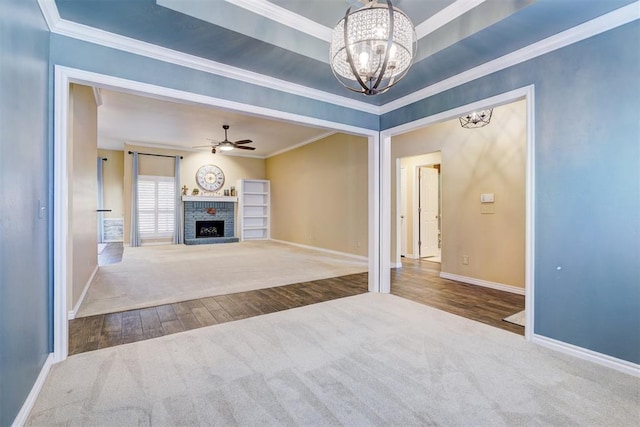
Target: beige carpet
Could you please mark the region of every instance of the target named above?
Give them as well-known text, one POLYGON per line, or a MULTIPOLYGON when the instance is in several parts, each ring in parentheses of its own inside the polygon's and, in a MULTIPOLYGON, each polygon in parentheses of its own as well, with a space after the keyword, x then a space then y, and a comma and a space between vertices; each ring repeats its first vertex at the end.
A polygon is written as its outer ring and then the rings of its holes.
POLYGON ((524 310, 504 318, 503 320, 510 323, 525 327, 526 325, 526 313, 524 310))
POLYGON ((518 335, 390 295, 370 293, 139 342, 75 355, 53 366, 26 425, 35 426, 67 425, 72 426, 235 426, 412 426, 429 425, 452 426, 639 426, 640 379, 531 344, 518 335))
POLYGON ((122 263, 100 266, 76 317, 128 310, 217 295, 227 294, 363 272, 367 272, 367 263, 361 260, 269 241, 246 242, 211 245, 176 245, 125 247, 122 263))

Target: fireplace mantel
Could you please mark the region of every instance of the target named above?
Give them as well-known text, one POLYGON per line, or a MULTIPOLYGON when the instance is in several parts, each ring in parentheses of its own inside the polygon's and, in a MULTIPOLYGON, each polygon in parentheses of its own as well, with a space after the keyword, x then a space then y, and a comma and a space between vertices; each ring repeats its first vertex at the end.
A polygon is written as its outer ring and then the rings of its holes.
POLYGON ((237 203, 239 197, 221 196, 211 196, 189 195, 187 196, 182 196, 182 201, 203 202, 228 202, 237 203))

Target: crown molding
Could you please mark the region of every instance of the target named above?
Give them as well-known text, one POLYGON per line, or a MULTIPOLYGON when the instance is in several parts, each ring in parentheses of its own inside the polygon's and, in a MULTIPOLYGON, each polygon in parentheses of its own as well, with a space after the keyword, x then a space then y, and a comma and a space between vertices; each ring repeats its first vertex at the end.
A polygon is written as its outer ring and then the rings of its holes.
POLYGON ((261 74, 228 65, 130 38, 66 20, 60 18, 54 0, 38 0, 39 4, 52 33, 127 52, 224 77, 275 90, 376 115, 380 115, 380 107, 360 101, 355 100, 261 74))
MULTIPOLYGON (((51 32, 73 38, 182 66, 252 84, 376 115, 385 114, 431 96, 567 46, 628 23, 640 18, 639 1, 635 2, 587 22, 501 57, 380 106, 370 104, 260 74, 133 39, 61 19, 54 0, 37 0, 51 32)), ((482 0, 470 0, 473 4, 482 0)), ((453 16, 453 11, 449 11, 449 16, 453 16)), ((231 0, 248 2, 249 0, 231 0)), ((465 2, 458 0, 455 4, 465 2)))
POLYGON ((234 5, 240 7, 278 23, 330 43, 332 39, 332 29, 307 18, 276 5, 266 0, 224 0, 234 5))
POLYGON ((48 26, 49 30, 53 32, 53 30, 57 24, 61 19, 56 5, 54 0, 37 0, 42 13, 45 20, 48 26))
POLYGON ((419 40, 431 33, 435 31, 481 4, 487 0, 457 0, 420 24, 416 26, 415 30, 417 39, 419 40))
POLYGON ((289 147, 285 148, 269 154, 264 157, 266 158, 270 158, 298 148, 328 137, 337 133, 336 131, 331 131, 320 135, 306 140, 289 147))
POLYGON ((572 28, 503 56, 419 90, 411 94, 385 104, 380 107, 382 115, 442 92, 532 59, 618 27, 640 18, 639 2, 635 2, 628 5, 572 28))

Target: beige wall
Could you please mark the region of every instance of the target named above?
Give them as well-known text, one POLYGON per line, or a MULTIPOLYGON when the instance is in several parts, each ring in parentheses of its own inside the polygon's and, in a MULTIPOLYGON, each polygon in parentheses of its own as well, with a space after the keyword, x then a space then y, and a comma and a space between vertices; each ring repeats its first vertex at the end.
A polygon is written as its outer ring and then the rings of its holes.
POLYGON ((113 211, 104 213, 105 218, 124 218, 124 189, 123 185, 124 175, 124 155, 123 151, 107 150, 98 149, 98 157, 108 158, 103 164, 103 205, 105 209, 110 209, 113 211))
POLYGON ((418 257, 417 253, 413 254, 414 236, 414 217, 417 212, 418 206, 414 206, 414 183, 417 172, 415 166, 441 164, 441 153, 437 152, 423 155, 401 158, 401 166, 406 169, 407 185, 405 189, 406 195, 406 214, 405 218, 407 226, 407 253, 418 257))
POLYGON ((70 90, 69 132, 70 174, 69 186, 70 206, 69 232, 71 236, 68 246, 70 251, 68 258, 72 264, 68 271, 72 272, 68 286, 68 307, 73 308, 78 301, 86 285, 97 265, 97 160, 97 108, 92 88, 84 86, 72 84, 70 90))
POLYGON ((266 164, 266 178, 271 181, 271 238, 357 255, 368 256, 368 149, 367 138, 336 134, 318 141, 267 159, 266 164))
MULTIPOLYGON (((524 288, 525 250, 525 220, 526 108, 524 100, 495 108, 490 125, 477 129, 462 129, 457 119, 437 124, 392 138, 392 200, 396 201, 395 159, 440 151, 442 156, 442 271, 448 273, 524 288), (480 198, 481 193, 495 193, 494 214, 483 213, 480 198), (469 265, 463 265, 462 257, 469 256, 469 265)), ((396 218, 395 203, 392 203, 392 259, 396 259, 396 218)))
MULTIPOLYGON (((195 177, 197 171, 202 165, 213 164, 219 166, 225 174, 225 182, 221 191, 237 185, 237 181, 242 178, 253 179, 265 179, 265 159, 234 156, 221 154, 212 154, 208 151, 198 152, 193 152, 163 149, 125 144, 124 157, 124 242, 128 243, 130 239, 129 234, 130 227, 132 156, 127 151, 136 151, 145 153, 160 154, 173 156, 180 155, 184 157, 181 161, 180 172, 181 185, 186 185, 189 189, 189 195, 194 188, 198 188, 195 177)), ((140 156, 139 173, 143 175, 174 176, 174 159, 170 158, 147 156, 140 156)))

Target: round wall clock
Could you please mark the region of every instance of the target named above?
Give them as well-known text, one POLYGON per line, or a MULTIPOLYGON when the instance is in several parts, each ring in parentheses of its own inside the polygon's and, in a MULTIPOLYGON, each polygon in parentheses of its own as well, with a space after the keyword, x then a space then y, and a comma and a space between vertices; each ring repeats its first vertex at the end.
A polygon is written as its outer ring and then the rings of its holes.
POLYGON ((209 192, 214 192, 218 190, 223 186, 225 181, 225 177, 223 172, 218 166, 212 165, 204 165, 197 170, 196 177, 196 181, 199 187, 203 190, 209 192))

